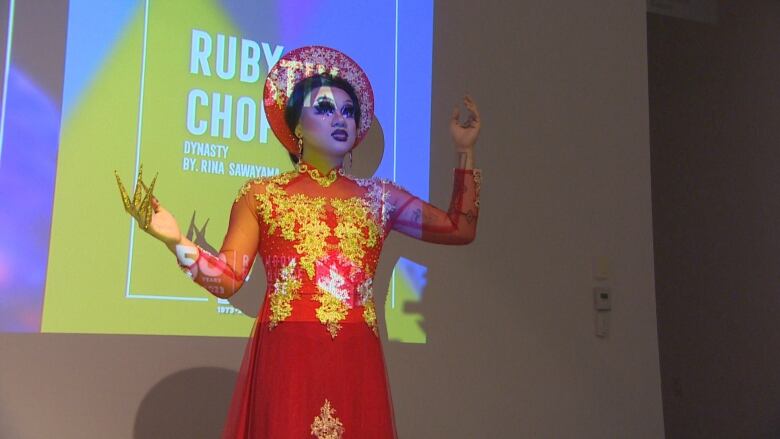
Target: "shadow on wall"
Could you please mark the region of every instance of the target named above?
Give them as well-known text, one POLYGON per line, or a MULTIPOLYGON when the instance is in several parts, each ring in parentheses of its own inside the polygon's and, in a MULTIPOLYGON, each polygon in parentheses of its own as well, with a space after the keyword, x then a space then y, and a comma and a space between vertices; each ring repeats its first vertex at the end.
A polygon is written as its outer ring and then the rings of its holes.
POLYGON ((181 438, 215 438, 220 436, 226 417, 230 401, 237 378, 237 372, 223 368, 204 367, 184 370, 168 376, 155 385, 144 398, 139 406, 135 420, 133 438, 138 439, 181 438))

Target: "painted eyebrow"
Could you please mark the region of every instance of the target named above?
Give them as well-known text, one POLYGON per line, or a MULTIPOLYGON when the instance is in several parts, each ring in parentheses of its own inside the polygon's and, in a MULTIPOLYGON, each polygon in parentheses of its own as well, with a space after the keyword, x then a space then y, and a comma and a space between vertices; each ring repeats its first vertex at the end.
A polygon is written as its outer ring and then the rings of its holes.
MULTIPOLYGON (((336 101, 328 96, 321 96, 317 98, 315 102, 321 102, 325 101, 333 103, 335 105, 336 101)), ((352 100, 351 99, 347 99, 342 103, 342 107, 347 104, 355 106, 352 100)))

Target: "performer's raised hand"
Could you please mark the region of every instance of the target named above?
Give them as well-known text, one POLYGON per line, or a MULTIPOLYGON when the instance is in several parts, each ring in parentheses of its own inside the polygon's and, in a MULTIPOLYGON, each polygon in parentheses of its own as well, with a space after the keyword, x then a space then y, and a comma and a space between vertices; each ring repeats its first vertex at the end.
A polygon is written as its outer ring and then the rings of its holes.
POLYGON ((450 123, 450 131, 454 142, 458 151, 469 151, 473 149, 479 134, 480 128, 480 118, 477 105, 469 95, 464 96, 463 102, 469 112, 468 118, 463 122, 460 121, 460 110, 457 105, 453 110, 452 117, 450 123))
POLYGON ((122 183, 116 170, 114 171, 125 210, 138 222, 140 228, 170 247, 180 242, 183 237, 176 221, 172 214, 164 208, 153 194, 157 176, 156 174, 148 188, 142 180, 142 164, 139 168, 137 183, 132 200, 122 183))

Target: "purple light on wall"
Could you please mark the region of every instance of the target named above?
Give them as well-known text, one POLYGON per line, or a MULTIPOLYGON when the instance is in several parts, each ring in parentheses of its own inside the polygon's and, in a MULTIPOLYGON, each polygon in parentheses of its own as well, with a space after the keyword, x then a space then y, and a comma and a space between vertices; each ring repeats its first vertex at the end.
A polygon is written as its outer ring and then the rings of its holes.
POLYGON ((0 165, 0 261, 0 332, 39 332, 47 264, 59 134, 60 110, 53 100, 22 71, 11 64, 8 80, 5 128, 3 142, 3 159, 0 165))

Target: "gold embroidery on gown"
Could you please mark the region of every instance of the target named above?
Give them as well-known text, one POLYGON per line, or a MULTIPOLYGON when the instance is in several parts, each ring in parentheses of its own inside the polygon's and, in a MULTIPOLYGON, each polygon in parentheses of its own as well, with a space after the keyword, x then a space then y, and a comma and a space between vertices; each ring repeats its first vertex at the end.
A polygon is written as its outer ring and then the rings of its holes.
POLYGON ((311 426, 311 434, 315 436, 318 439, 341 439, 345 429, 344 428, 341 421, 336 417, 334 415, 336 410, 331 407, 330 401, 326 398, 323 406, 321 407, 320 414, 316 416, 311 426))
POLYGON ((299 241, 295 246, 296 251, 301 255, 300 262, 310 279, 314 277, 314 264, 317 259, 325 254, 326 248, 325 240, 330 234, 330 229, 325 221, 326 217, 325 208, 326 201, 324 197, 313 197, 302 194, 287 194, 278 184, 287 184, 292 177, 293 173, 286 173, 270 181, 265 189, 265 193, 254 195, 258 202, 258 212, 269 226, 268 234, 273 234, 278 227, 282 237, 290 241, 299 241), (299 232, 296 237, 296 223, 299 227, 299 232))
POLYGON ((304 173, 308 173, 314 181, 315 180, 321 187, 328 187, 336 180, 339 175, 339 171, 335 168, 331 169, 327 175, 323 176, 319 170, 315 167, 310 168, 304 162, 298 165, 299 172, 304 173))
MULTIPOLYGON (((271 177, 263 177, 247 182, 239 192, 239 197, 246 194, 253 184, 264 179, 268 181, 264 193, 255 195, 258 213, 268 226, 269 235, 278 230, 281 237, 289 241, 296 241, 294 247, 299 256, 300 265, 311 280, 315 279, 315 268, 318 261, 324 260, 329 250, 338 250, 341 255, 357 267, 364 268, 363 258, 368 248, 374 248, 378 243, 390 212, 384 206, 388 194, 379 183, 364 179, 351 179, 363 187, 368 187, 366 195, 331 199, 298 193, 290 195, 282 188, 298 174, 310 175, 320 186, 327 187, 340 175, 334 168, 327 176, 322 176, 317 168, 307 168, 304 164, 299 171, 291 171, 271 177), (327 223, 326 205, 332 206, 337 225, 332 229, 327 223), (330 236, 338 237, 338 244, 327 244, 326 239, 330 236)), ((348 303, 351 292, 342 287, 344 278, 338 286, 338 271, 331 268, 327 277, 318 280, 319 293, 312 298, 320 303, 315 315, 326 327, 332 338, 336 336, 351 307, 348 303)), ((270 297, 271 317, 269 330, 292 314, 291 301, 296 298, 302 282, 293 278, 292 268, 286 267, 274 287, 278 290, 270 297)), ((367 291, 360 291, 360 304, 364 306, 363 317, 369 327, 377 335, 376 314, 369 281, 367 291)), ((373 276, 373 272, 367 272, 367 276, 373 276)))
POLYGON ((332 199, 331 203, 338 219, 338 223, 334 230, 335 234, 339 239, 339 247, 343 255, 362 267, 362 258, 365 254, 365 247, 373 248, 377 244, 377 240, 380 234, 379 227, 369 216, 369 212, 366 205, 366 201, 361 197, 354 197, 345 199, 332 199))
POLYGON ((296 261, 294 258, 281 270, 279 278, 274 282, 274 290, 270 297, 270 308, 271 314, 269 324, 269 330, 274 328, 280 322, 289 317, 292 313, 292 309, 291 300, 300 298, 299 291, 301 287, 301 281, 293 276, 296 265, 296 261))
POLYGON ((321 303, 316 312, 316 316, 326 327, 332 338, 335 338, 341 328, 340 322, 346 318, 348 311, 347 305, 341 300, 326 292, 320 292, 313 298, 321 303))
POLYGON ((317 286, 319 293, 313 298, 321 303, 316 311, 316 315, 320 322, 326 325, 329 332, 334 339, 341 327, 340 322, 346 318, 349 307, 346 302, 350 299, 350 291, 347 285, 347 279, 339 272, 339 268, 332 261, 330 265, 323 264, 319 265, 322 269, 317 281, 317 286))
POLYGON ((240 200, 242 196, 246 195, 251 188, 253 181, 247 181, 240 189, 238 192, 237 196, 235 198, 234 203, 236 203, 240 200))

